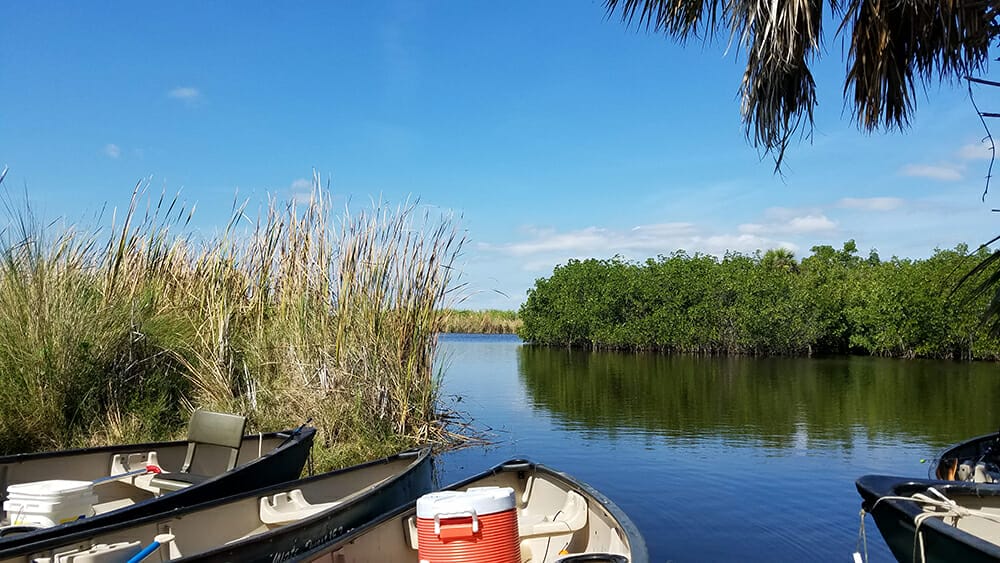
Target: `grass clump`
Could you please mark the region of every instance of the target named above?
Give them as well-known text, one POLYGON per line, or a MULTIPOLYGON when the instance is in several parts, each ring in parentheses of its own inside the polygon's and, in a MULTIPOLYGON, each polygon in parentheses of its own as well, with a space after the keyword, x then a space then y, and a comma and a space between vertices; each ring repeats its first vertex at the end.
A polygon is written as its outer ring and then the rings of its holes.
POLYGON ((503 334, 516 334, 523 324, 516 311, 498 310, 465 310, 449 309, 444 311, 444 326, 443 331, 449 333, 503 334))
POLYGON ((187 228, 192 214, 177 199, 152 201, 140 210, 143 190, 137 185, 127 212, 112 220, 111 235, 36 223, 29 209, 14 209, 14 226, 3 232, 0 247, 0 452, 11 453, 182 436, 192 407, 246 414, 254 431, 294 427, 311 416, 319 431, 318 466, 343 464, 443 437, 436 411, 438 380, 433 361, 443 317, 440 311, 454 290, 452 265, 464 242, 450 217, 419 213, 415 203, 392 207, 378 202, 362 211, 333 216, 330 198, 315 177, 313 197, 304 205, 271 200, 257 218, 249 218, 245 204, 236 208, 226 228, 210 241, 197 240, 187 228))

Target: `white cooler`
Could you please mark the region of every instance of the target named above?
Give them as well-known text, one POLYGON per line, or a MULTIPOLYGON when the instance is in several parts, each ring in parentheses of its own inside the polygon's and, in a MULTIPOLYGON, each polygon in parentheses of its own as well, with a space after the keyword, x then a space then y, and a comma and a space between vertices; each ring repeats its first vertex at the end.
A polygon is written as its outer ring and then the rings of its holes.
POLYGON ((30 525, 49 527, 94 515, 93 505, 99 500, 93 490, 93 484, 89 481, 65 480, 49 480, 11 485, 7 487, 7 500, 2 504, 10 525, 30 525))

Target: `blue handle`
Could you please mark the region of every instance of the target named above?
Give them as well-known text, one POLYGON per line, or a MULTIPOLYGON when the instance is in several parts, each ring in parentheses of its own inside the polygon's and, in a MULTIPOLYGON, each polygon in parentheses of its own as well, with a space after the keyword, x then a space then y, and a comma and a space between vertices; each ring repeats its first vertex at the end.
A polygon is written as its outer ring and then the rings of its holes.
POLYGON ((127 561, 127 563, 138 563, 145 559, 159 548, 161 544, 157 541, 154 540, 151 544, 144 548, 138 553, 127 561))

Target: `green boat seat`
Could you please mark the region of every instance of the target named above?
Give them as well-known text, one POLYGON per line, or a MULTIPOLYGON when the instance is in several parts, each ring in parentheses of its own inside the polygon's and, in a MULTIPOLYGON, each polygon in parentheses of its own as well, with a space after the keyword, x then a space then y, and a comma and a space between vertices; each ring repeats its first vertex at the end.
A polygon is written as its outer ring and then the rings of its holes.
POLYGON ((189 425, 188 444, 184 462, 179 472, 159 474, 150 481, 150 485, 157 487, 162 491, 176 491, 207 480, 218 474, 206 475, 191 473, 190 469, 195 460, 199 447, 215 447, 228 449, 230 454, 225 468, 219 474, 233 469, 236 465, 246 425, 246 417, 237 415, 200 410, 196 410, 193 414, 189 425))

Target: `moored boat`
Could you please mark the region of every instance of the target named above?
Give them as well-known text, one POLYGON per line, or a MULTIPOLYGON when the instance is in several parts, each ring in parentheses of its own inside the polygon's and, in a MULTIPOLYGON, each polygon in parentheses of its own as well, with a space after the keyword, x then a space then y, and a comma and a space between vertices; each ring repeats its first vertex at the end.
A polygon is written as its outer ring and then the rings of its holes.
MULTIPOLYGON (((600 492, 564 473, 523 460, 513 460, 449 487, 445 491, 466 491, 489 494, 494 490, 512 489, 512 526, 505 526, 500 519, 494 523, 482 511, 441 515, 429 519, 419 513, 418 502, 412 502, 308 552, 296 555, 287 560, 323 563, 416 562, 423 558, 420 541, 432 543, 436 533, 454 547, 474 549, 476 541, 481 541, 484 549, 491 549, 491 560, 505 560, 496 555, 496 538, 488 538, 492 533, 513 534, 513 559, 525 563, 581 562, 630 563, 647 563, 649 559, 643 538, 626 514, 600 492), (470 534, 468 541, 456 539, 462 528, 470 534)), ((481 560, 467 554, 461 560, 481 560)))
POLYGON ((71 561, 73 557, 96 557, 103 561, 125 561, 152 545, 148 561, 203 561, 278 562, 323 543, 429 491, 432 485, 431 452, 425 449, 395 455, 387 458, 230 497, 89 531, 79 532, 21 546, 0 555, 0 563, 54 562, 71 561))
POLYGON ((951 446, 941 453, 929 469, 928 473, 931 479, 972 482, 984 484, 1000 483, 1000 433, 992 433, 970 439, 951 446))
POLYGON ((857 479, 856 486, 863 499, 862 508, 871 514, 889 548, 898 561, 907 563, 954 562, 980 563, 1000 561, 1000 487, 989 484, 870 475, 857 479))
POLYGON ((90 530, 298 478, 309 455, 316 429, 304 425, 289 431, 244 435, 245 417, 195 410, 189 429, 189 440, 101 447, 0 457, 0 493, 4 502, 5 520, 0 528, 0 558, 15 547, 85 530, 90 530))

